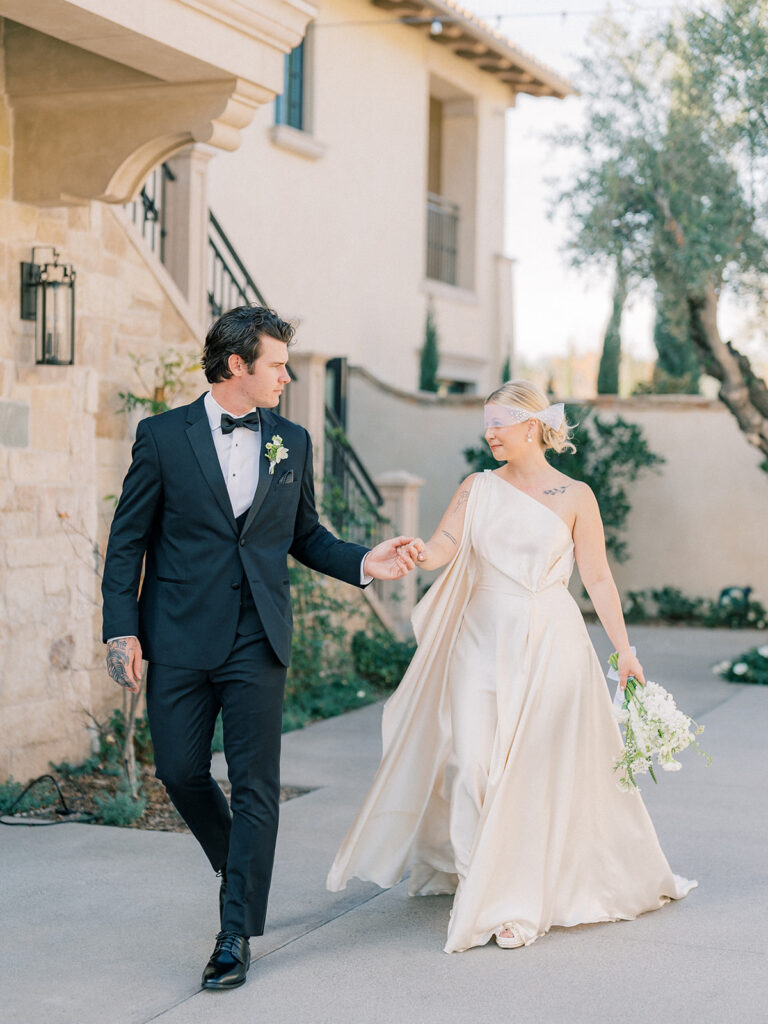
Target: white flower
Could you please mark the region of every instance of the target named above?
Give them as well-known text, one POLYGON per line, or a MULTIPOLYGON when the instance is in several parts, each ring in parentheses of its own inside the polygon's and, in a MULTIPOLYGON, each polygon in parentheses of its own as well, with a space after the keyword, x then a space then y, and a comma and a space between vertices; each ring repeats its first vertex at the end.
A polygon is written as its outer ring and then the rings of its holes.
POLYGON ((636 776, 649 772, 655 782, 654 761, 666 771, 678 771, 681 765, 674 756, 694 742, 694 736, 701 730, 693 720, 678 709, 671 694, 658 684, 650 680, 644 688, 630 680, 626 693, 627 707, 616 709, 614 713, 624 726, 625 744, 623 754, 613 762, 619 788, 624 791, 637 790, 636 776))
POLYGON ((713 674, 719 675, 723 674, 730 669, 730 661, 723 661, 713 666, 712 670, 713 674))
POLYGON ((746 674, 749 670, 749 666, 744 662, 738 662, 733 665, 731 669, 733 673, 739 676, 746 674))
POLYGON ((757 647, 757 652, 760 656, 764 658, 768 658, 768 645, 764 645, 758 648, 757 647))
POLYGON ((267 443, 265 447, 265 453, 270 465, 269 471, 270 475, 274 473, 275 466, 280 462, 288 457, 289 450, 282 445, 282 438, 278 435, 273 435, 272 441, 267 443))
POLYGON ((358 690, 356 694, 356 697, 360 699, 365 698, 366 694, 365 690, 358 690))

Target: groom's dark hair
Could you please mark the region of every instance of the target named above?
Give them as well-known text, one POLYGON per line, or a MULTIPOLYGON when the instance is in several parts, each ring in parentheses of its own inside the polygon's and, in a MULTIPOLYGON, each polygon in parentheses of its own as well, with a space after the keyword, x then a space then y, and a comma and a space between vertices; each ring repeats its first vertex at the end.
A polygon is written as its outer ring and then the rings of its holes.
POLYGON ((208 382, 216 383, 233 377, 228 365, 229 356, 235 354, 242 358, 249 370, 261 353, 261 338, 266 335, 290 345, 294 337, 295 327, 280 318, 273 310, 259 306, 239 306, 223 314, 211 326, 206 337, 202 359, 202 365, 208 382))

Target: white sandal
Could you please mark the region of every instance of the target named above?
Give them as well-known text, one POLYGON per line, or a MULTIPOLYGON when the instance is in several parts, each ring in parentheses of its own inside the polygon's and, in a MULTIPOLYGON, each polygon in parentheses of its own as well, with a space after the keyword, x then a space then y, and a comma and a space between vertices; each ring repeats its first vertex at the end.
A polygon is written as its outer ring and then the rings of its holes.
POLYGON ((515 924, 510 922, 502 925, 494 934, 494 936, 497 946, 508 949, 521 947, 525 945, 524 940, 518 928, 515 924), (503 932, 508 932, 510 935, 502 935, 503 932))

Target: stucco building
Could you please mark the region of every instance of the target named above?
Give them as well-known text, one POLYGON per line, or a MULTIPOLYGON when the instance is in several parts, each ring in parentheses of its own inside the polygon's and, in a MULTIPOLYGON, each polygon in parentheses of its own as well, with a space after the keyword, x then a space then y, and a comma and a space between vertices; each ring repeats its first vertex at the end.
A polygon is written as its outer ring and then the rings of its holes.
MULTIPOLYGON (((326 402, 343 417, 345 358, 367 365, 386 379, 415 388, 427 303, 432 301, 441 336, 443 378, 456 389, 481 390, 496 374, 511 341, 509 271, 502 244, 504 113, 518 90, 561 95, 568 85, 445 0, 416 5, 392 0, 334 0, 319 7, 304 0, 54 0, 0 0, 0 528, 0 780, 37 775, 52 760, 77 761, 89 752, 85 710, 101 717, 119 700, 104 671, 99 632, 99 563, 113 502, 129 460, 132 426, 125 395, 150 399, 163 361, 193 364, 212 313, 243 301, 268 301, 301 323, 289 412, 322 438, 327 426, 326 402)), ((415 487, 391 479, 383 495, 413 515, 415 487)), ((173 371, 189 397, 203 389, 200 373, 173 371)))

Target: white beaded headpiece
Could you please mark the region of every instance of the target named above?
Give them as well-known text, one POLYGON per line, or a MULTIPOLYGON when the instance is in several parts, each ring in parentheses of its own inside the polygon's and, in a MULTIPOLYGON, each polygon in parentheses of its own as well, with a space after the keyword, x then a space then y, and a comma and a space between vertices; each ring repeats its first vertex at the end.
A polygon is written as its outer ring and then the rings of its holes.
POLYGON ((556 403, 541 411, 533 411, 517 406, 504 405, 495 403, 489 403, 484 406, 484 418, 485 428, 494 427, 503 427, 524 422, 533 419, 537 419, 554 429, 559 429, 565 419, 565 408, 563 403, 556 403))

